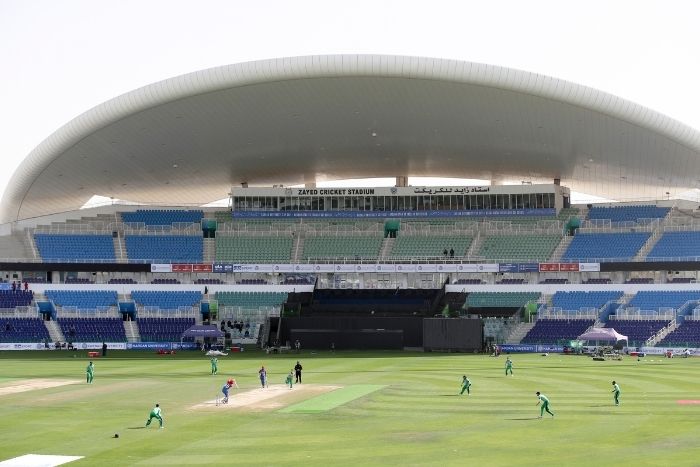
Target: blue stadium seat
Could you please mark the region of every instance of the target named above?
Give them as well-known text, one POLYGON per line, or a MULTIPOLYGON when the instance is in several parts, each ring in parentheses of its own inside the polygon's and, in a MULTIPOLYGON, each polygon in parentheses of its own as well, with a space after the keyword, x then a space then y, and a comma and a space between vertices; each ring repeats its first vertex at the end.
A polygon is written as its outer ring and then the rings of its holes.
POLYGON ((129 261, 134 262, 175 263, 179 262, 186 263, 201 263, 203 260, 203 246, 202 237, 198 236, 172 235, 126 235, 125 240, 129 261))
POLYGON ((594 260, 598 262, 609 260, 629 260, 634 257, 651 235, 647 232, 634 232, 632 233, 582 233, 575 235, 571 243, 562 257, 562 261, 581 261, 594 260))
POLYGON ((42 259, 47 262, 98 261, 116 262, 112 235, 75 235, 53 234, 35 234, 34 237, 37 248, 42 259))

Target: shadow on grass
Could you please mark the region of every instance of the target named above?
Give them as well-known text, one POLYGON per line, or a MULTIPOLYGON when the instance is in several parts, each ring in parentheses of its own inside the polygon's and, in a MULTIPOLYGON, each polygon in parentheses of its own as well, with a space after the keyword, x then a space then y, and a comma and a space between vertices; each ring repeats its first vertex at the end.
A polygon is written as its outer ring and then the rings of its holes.
POLYGON ((610 407, 613 405, 607 404, 601 404, 597 405, 590 405, 586 407, 595 408, 610 407))
POLYGON ((505 420, 519 421, 530 420, 536 420, 540 418, 538 417, 527 417, 523 418, 506 418, 505 420))
POLYGON ((139 426, 137 427, 129 427, 126 429, 133 430, 140 429, 144 429, 148 427, 143 426, 139 426))

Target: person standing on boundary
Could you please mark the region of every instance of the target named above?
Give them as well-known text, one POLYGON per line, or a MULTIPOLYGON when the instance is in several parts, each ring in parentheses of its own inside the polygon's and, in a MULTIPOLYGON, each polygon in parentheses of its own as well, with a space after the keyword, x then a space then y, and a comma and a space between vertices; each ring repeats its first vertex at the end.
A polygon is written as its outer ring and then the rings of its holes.
POLYGON ((161 430, 163 427, 163 419, 161 414, 161 410, 159 406, 159 404, 156 404, 154 408, 150 411, 149 418, 146 423, 146 427, 148 427, 154 418, 158 420, 160 425, 161 430))
POLYGON ((94 365, 92 361, 90 361, 86 369, 86 379, 88 384, 91 384, 93 380, 94 374, 94 365))
POLYGON ((612 381, 613 388, 612 392, 614 393, 614 398, 615 406, 619 406, 620 404, 619 399, 621 392, 620 388, 616 381, 612 381))
POLYGON ((299 384, 300 383, 302 382, 302 366, 298 360, 294 368, 295 376, 295 383, 299 384))
POLYGON ((470 389, 471 383, 469 379, 468 379, 466 375, 463 375, 462 384, 462 388, 460 394, 461 395, 463 394, 466 389, 467 392, 468 397, 470 394, 470 389))
POLYGON ((266 370, 264 366, 261 366, 261 368, 259 371, 259 376, 262 388, 268 387, 267 386, 267 375, 266 370))
POLYGON ((293 371, 290 371, 286 378, 285 382, 288 386, 289 384, 289 389, 291 390, 293 386, 293 371))
POLYGON ((513 375, 513 371, 512 369, 513 363, 509 356, 507 358, 505 364, 505 373, 506 377, 510 372, 511 377, 513 375))
POLYGON ((551 415, 553 417, 554 417, 554 413, 550 411, 549 406, 549 400, 543 393, 542 395, 539 391, 535 393, 538 399, 539 399, 537 405, 541 405, 540 410, 541 408, 541 413, 539 417, 540 418, 542 418, 543 414, 545 411, 551 415))
POLYGON ((216 357, 212 357, 211 360, 211 375, 216 375, 218 372, 218 360, 216 357))

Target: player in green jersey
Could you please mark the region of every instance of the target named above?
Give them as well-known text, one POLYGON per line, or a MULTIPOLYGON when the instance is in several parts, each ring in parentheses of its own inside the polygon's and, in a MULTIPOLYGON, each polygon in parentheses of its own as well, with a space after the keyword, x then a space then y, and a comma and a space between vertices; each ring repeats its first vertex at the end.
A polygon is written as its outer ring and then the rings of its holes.
POLYGON ((461 395, 463 394, 466 389, 468 395, 470 395, 470 389, 471 383, 469 379, 468 379, 466 375, 464 375, 462 381, 462 388, 460 394, 461 395))
POLYGON ((620 404, 619 398, 621 393, 620 386, 615 382, 617 381, 612 381, 613 388, 612 392, 614 393, 614 401, 616 406, 619 406, 620 404))
POLYGON ((146 423, 146 427, 148 427, 154 418, 158 420, 160 425, 161 430, 163 427, 163 419, 161 414, 161 410, 159 406, 159 404, 156 404, 154 408, 150 411, 149 418, 146 423))
POLYGON ((218 360, 216 357, 212 357, 211 360, 211 375, 216 375, 218 372, 218 360))
POLYGON ((541 405, 541 412, 539 418, 542 418, 543 414, 545 411, 551 415, 553 417, 554 417, 554 413, 550 411, 549 406, 549 399, 543 394, 542 394, 538 391, 536 394, 538 401, 537 405, 541 405))
POLYGON ((513 364, 512 359, 511 361, 510 357, 507 357, 505 364, 505 374, 508 375, 510 371, 510 373, 511 377, 513 374, 513 369, 512 371, 513 364))
POLYGON ((93 380, 94 374, 94 365, 92 361, 90 361, 86 369, 86 379, 88 384, 91 384, 93 380))
POLYGON ((292 389, 294 380, 294 375, 293 371, 294 370, 290 371, 286 378, 285 382, 288 386, 289 384, 289 389, 292 389))

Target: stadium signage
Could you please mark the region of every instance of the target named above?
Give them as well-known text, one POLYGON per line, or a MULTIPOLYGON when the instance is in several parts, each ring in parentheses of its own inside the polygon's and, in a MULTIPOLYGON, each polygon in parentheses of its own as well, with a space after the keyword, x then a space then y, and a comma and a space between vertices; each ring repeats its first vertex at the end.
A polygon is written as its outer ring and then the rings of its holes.
POLYGON ((555 209, 495 209, 473 210, 441 210, 419 211, 233 211, 232 216, 239 219, 252 218, 374 218, 438 218, 466 217, 537 216, 554 216, 556 213, 555 209))
POLYGON ((308 196, 312 195, 331 196, 362 195, 375 195, 375 189, 371 188, 352 188, 342 189, 335 188, 331 189, 296 189, 296 196, 308 196))

